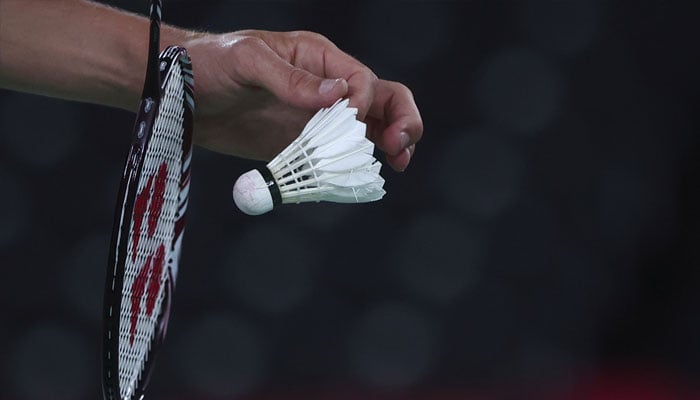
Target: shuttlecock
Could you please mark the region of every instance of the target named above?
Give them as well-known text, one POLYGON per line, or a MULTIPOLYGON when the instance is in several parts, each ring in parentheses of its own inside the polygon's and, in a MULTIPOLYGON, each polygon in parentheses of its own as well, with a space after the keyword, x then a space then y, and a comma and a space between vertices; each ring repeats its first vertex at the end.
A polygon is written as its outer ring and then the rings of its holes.
POLYGON ((279 204, 326 201, 342 203, 361 203, 375 201, 381 199, 385 193, 383 189, 384 180, 379 174, 382 164, 373 157, 374 144, 365 137, 366 125, 356 119, 357 109, 348 107, 349 100, 339 100, 331 107, 322 109, 309 121, 298 138, 267 164, 266 168, 255 169, 245 173, 238 178, 233 189, 234 202, 240 210, 249 215, 259 215, 269 211, 279 204))

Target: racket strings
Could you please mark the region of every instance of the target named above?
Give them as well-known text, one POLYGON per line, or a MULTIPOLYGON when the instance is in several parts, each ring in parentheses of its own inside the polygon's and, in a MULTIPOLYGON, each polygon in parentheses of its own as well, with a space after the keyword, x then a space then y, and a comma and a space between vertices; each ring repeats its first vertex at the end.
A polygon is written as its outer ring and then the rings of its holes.
POLYGON ((184 94, 183 74, 178 62, 174 62, 165 79, 166 84, 143 163, 135 206, 134 219, 128 239, 127 254, 124 275, 123 299, 120 311, 119 378, 122 398, 130 398, 148 360, 153 340, 157 334, 159 315, 165 297, 169 266, 177 259, 175 228, 178 217, 182 211, 178 211, 181 199, 181 177, 183 169, 184 94))

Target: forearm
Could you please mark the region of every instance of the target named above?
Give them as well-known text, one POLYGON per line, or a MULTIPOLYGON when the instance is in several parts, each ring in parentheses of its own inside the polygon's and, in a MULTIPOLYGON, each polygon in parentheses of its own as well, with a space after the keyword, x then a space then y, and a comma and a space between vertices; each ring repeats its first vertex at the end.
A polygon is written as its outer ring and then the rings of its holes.
MULTIPOLYGON (((74 100, 103 104, 131 110, 136 110, 145 74, 147 54, 148 20, 142 17, 83 0, 0 0, 0 87, 74 100)), ((185 38, 187 32, 164 26, 162 43, 176 43, 185 38)))

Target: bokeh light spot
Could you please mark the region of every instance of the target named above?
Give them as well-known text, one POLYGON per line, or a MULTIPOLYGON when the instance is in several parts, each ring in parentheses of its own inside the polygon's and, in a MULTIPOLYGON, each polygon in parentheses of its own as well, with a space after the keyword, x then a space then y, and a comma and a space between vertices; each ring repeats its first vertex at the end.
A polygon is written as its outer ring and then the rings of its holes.
POLYGON ((400 282, 410 291, 440 304, 448 303, 474 284, 483 262, 485 241, 475 232, 465 229, 447 218, 438 216, 424 216, 414 221, 398 239, 388 264, 393 265, 400 282))
POLYGON ((521 187, 521 182, 526 166, 521 156, 505 140, 485 131, 463 133, 454 139, 443 152, 443 159, 438 180, 441 190, 450 203, 474 218, 481 219, 491 219, 501 214, 516 201, 521 187))
POLYGON ((313 287, 313 271, 319 261, 318 250, 313 248, 313 243, 304 236, 294 232, 289 232, 280 227, 267 225, 257 227, 243 235, 235 244, 228 254, 223 265, 222 279, 229 293, 243 300, 249 305, 261 312, 285 312, 299 305, 309 294, 313 287))
POLYGON ((566 1, 548 0, 530 0, 521 4, 520 11, 517 15, 531 43, 539 49, 549 52, 568 56, 581 52, 596 38, 601 24, 601 6, 596 0, 570 0, 566 1))
POLYGON ((544 59, 528 49, 506 49, 498 52, 485 61, 477 75, 475 86, 475 97, 478 108, 490 126, 521 134, 535 134, 547 126, 558 113, 563 96, 563 80, 558 70, 544 59))
POLYGON ((181 362, 176 366, 178 374, 185 385, 197 390, 204 395, 232 398, 251 390, 264 379, 266 361, 259 332, 251 325, 235 317, 223 315, 209 315, 184 328, 177 338, 175 348, 179 355, 177 359, 181 362))
POLYGON ((360 318, 350 335, 348 347, 351 369, 363 382, 371 386, 389 389, 399 389, 417 383, 431 373, 439 357, 439 330, 437 324, 422 313, 401 304, 385 304, 376 307, 360 318))
POLYGON ((77 332, 50 324, 37 324, 37 326, 26 332, 21 332, 13 348, 13 355, 9 357, 4 357, 6 364, 6 371, 10 371, 14 374, 13 381, 18 395, 25 399, 74 399, 83 398, 93 387, 89 353, 89 349, 81 335, 77 332))
POLYGON ((403 72, 409 71, 429 62, 433 58, 452 40, 450 33, 452 28, 450 22, 450 8, 439 2, 405 2, 399 5, 394 1, 375 1, 363 3, 363 9, 359 10, 360 20, 356 25, 356 36, 364 46, 368 64, 382 76, 386 73, 402 75, 403 72), (429 29, 421 29, 417 26, 425 26, 429 29))

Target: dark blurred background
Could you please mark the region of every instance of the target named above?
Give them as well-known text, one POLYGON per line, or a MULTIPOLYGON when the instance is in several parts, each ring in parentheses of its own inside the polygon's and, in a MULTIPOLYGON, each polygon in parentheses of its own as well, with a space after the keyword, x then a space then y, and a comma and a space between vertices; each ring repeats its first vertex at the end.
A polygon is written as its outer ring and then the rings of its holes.
MULTIPOLYGON (((379 203, 354 206, 326 204, 288 206, 256 219, 242 214, 231 204, 231 186, 238 175, 260 164, 195 149, 189 222, 169 336, 151 382, 151 399, 700 399, 700 212, 697 105, 700 99, 697 8, 689 1, 262 1, 168 0, 164 20, 188 28, 224 31, 247 28, 319 31, 387 79, 402 81, 413 89, 425 122, 425 133, 409 169, 403 175, 384 168, 388 195, 379 203)), ((0 90, 0 399, 91 399, 98 398, 102 292, 115 197, 134 116, 123 111, 0 90)), ((108 3, 143 14, 145 1, 112 1, 108 3)))

